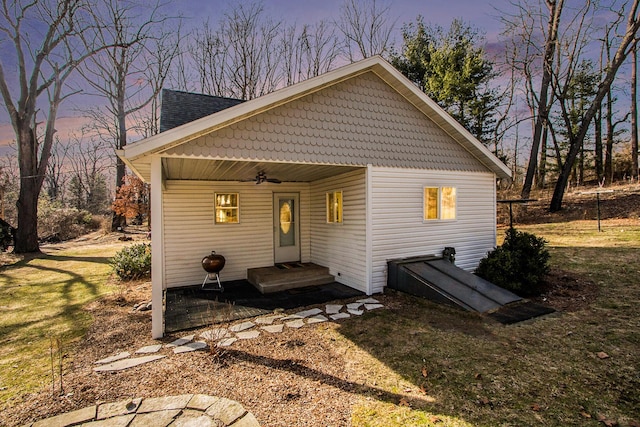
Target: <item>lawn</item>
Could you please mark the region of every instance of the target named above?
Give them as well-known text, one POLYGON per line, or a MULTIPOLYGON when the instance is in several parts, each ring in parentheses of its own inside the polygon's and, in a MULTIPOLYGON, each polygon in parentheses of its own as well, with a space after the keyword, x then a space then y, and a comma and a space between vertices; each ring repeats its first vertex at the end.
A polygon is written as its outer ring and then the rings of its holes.
POLYGON ((636 311, 640 302, 640 222, 636 220, 604 220, 600 234, 594 221, 578 221, 517 227, 548 239, 555 277, 569 285, 588 283, 598 292, 570 310, 512 326, 502 326, 479 316, 391 291, 378 297, 386 307, 358 317, 287 331, 280 336, 262 335, 257 339, 238 342, 217 360, 207 351, 174 356, 168 349, 163 363, 150 364, 112 375, 98 375, 91 370, 96 359, 151 343, 149 316, 129 309, 137 297, 128 299, 125 306, 115 305, 116 296, 100 298, 115 289, 110 283, 107 259, 118 247, 63 250, 0 270, 0 384, 5 423, 13 425, 102 401, 186 393, 203 393, 237 399, 266 426, 304 424, 311 426, 341 425, 366 426, 565 426, 640 425, 640 317, 636 311), (51 337, 60 337, 69 356, 65 378, 71 398, 52 398, 49 351, 51 337), (97 298, 91 312, 99 319, 90 327, 92 319, 84 307, 97 298), (27 398, 24 392, 39 392, 27 398))
POLYGON ((10 399, 46 387, 51 387, 51 350, 61 347, 63 356, 72 351, 75 343, 84 335, 93 318, 83 308, 90 302, 116 289, 108 283, 111 270, 108 260, 122 245, 103 245, 99 246, 80 246, 74 249, 44 249, 43 254, 0 269, 0 407, 10 399))
POLYGON ((640 422, 640 318, 637 311, 640 300, 640 227, 637 223, 608 221, 599 234, 593 221, 519 227, 548 240, 554 268, 596 282, 600 294, 594 304, 584 309, 506 327, 483 321, 475 316, 435 305, 427 301, 399 295, 398 308, 370 315, 366 322, 344 322, 339 331, 360 372, 368 372, 373 390, 364 396, 354 409, 352 423, 356 426, 392 426, 601 425, 635 426, 640 422), (379 398, 384 393, 393 393, 390 399, 379 398))

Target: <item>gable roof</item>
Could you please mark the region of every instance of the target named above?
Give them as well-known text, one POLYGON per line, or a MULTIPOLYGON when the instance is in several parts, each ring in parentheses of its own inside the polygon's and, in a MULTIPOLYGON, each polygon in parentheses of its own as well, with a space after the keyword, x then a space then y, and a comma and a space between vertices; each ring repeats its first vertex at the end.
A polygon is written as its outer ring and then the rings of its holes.
POLYGON ((173 90, 163 89, 161 97, 160 132, 163 132, 218 112, 244 102, 243 100, 173 90))
POLYGON ((324 74, 234 106, 166 131, 138 142, 128 145, 117 153, 134 172, 145 179, 149 179, 151 155, 160 154, 172 148, 210 133, 313 93, 368 72, 373 72, 456 141, 489 170, 501 178, 510 178, 511 174, 510 169, 498 159, 479 141, 409 80, 380 56, 375 56, 342 67, 324 74))

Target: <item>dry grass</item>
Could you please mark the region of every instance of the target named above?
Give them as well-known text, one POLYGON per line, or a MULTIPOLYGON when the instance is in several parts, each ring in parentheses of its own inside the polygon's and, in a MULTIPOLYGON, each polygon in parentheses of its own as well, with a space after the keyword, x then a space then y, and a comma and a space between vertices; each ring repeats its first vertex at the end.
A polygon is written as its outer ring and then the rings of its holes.
MULTIPOLYGON (((569 309, 545 318, 505 327, 478 316, 394 292, 378 296, 386 308, 337 323, 320 324, 275 335, 262 334, 257 340, 239 341, 223 354, 214 356, 208 351, 174 356, 167 348, 165 360, 114 374, 96 374, 92 370, 94 360, 122 351, 131 351, 150 343, 150 313, 131 312, 132 303, 148 297, 149 284, 132 284, 121 293, 96 300, 87 307, 95 320, 82 340, 71 349, 65 378, 68 395, 53 398, 45 385, 38 393, 22 394, 1 409, 0 424, 15 425, 100 401, 112 401, 138 396, 146 397, 185 393, 206 393, 236 399, 255 414, 263 426, 342 426, 493 426, 554 425, 599 426, 606 422, 623 426, 638 426, 640 410, 640 354, 640 318, 636 313, 640 298, 640 222, 632 220, 608 220, 603 223, 603 233, 598 233, 593 220, 519 227, 548 239, 554 268, 567 281, 558 284, 558 288, 572 284, 569 309)), ((28 296, 23 296, 1 304, 27 304, 28 296)), ((58 322, 66 322, 65 316, 57 316, 58 322)), ((23 360, 25 370, 33 363, 23 360)))
POLYGON ((60 344, 63 354, 84 335, 93 318, 85 309, 86 304, 114 290, 108 279, 111 272, 108 259, 121 245, 83 246, 78 249, 45 249, 41 255, 29 257, 0 270, 0 306, 2 310, 0 318, 0 402, 4 402, 18 395, 51 385, 50 348, 53 342, 56 349, 60 344))
POLYGON ((640 223, 631 221, 606 222, 604 233, 593 232, 593 222, 584 222, 521 227, 549 240, 553 266, 595 283, 599 288, 599 297, 592 305, 575 312, 565 312, 543 319, 508 327, 498 326, 471 315, 434 305, 426 301, 398 295, 398 308, 377 313, 365 323, 345 322, 339 330, 350 343, 368 355, 357 371, 375 373, 370 380, 384 384, 384 389, 406 387, 406 397, 395 402, 384 402, 371 395, 361 399, 353 414, 353 425, 452 425, 601 425, 601 420, 625 426, 638 425, 640 410, 640 354, 640 319, 637 313, 640 291, 637 279, 640 275, 640 223), (372 371, 371 365, 381 367, 372 371))

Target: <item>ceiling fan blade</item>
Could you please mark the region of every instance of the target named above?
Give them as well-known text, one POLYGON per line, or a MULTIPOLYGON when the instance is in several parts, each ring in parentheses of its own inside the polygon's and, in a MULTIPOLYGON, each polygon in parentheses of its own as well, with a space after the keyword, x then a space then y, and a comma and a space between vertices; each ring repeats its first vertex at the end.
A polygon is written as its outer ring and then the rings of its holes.
POLYGON ((280 184, 282 181, 278 179, 269 178, 267 179, 266 180, 266 181, 271 183, 280 184))

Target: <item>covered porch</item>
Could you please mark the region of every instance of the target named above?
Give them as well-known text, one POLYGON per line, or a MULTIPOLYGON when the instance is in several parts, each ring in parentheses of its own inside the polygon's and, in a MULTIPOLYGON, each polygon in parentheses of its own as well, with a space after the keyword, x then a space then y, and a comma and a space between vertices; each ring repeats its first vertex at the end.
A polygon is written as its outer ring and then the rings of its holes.
POLYGON ((365 250, 354 249, 354 245, 364 246, 366 167, 185 158, 162 155, 155 160, 151 173, 158 171, 163 185, 152 187, 153 210, 162 213, 163 221, 152 224, 153 256, 161 255, 153 266, 164 265, 162 272, 153 273, 154 290, 162 289, 165 311, 161 317, 154 312, 154 337, 166 332, 210 324, 212 313, 228 312, 229 320, 258 315, 276 308, 286 309, 366 294, 365 261, 360 259, 365 250), (251 270, 260 270, 282 262, 314 263, 327 268, 323 281, 294 284, 299 290, 276 286, 274 295, 261 295, 257 289, 264 291, 255 281, 249 284, 251 270), (202 282, 203 271, 199 261, 212 250, 225 256, 227 263, 220 276, 232 287, 221 294, 199 292, 193 285, 202 282), (344 190, 345 206, 354 213, 348 216, 351 224, 327 224, 325 202, 327 190, 344 190), (294 216, 291 226, 295 230, 292 249, 283 254, 279 249, 281 238, 282 197, 295 201, 294 216), (232 222, 220 221, 216 200, 220 194, 237 198, 236 212, 231 212, 232 222), (349 198, 358 199, 358 204, 348 203, 349 198), (351 233, 355 227, 358 231, 355 236, 351 233))

